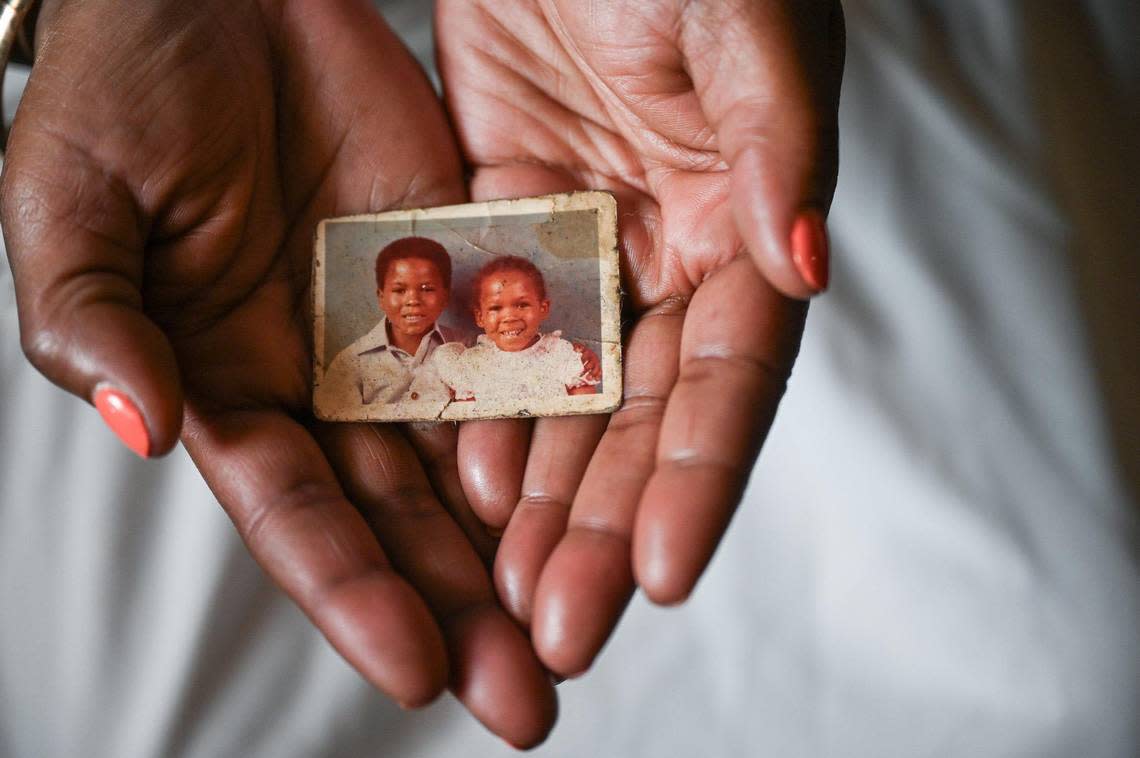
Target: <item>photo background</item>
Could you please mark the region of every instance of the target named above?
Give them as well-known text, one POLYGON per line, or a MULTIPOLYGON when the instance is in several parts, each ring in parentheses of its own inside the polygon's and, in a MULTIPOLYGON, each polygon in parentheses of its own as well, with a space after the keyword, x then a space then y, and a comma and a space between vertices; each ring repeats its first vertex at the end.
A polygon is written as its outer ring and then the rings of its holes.
POLYGON ((470 336, 481 333, 472 316, 471 282, 478 269, 494 256, 514 254, 531 259, 544 275, 552 311, 540 330, 545 333, 560 329, 564 338, 583 344, 600 354, 601 322, 600 274, 596 210, 449 219, 385 221, 349 221, 326 224, 325 236, 325 366, 344 348, 373 328, 382 316, 376 297, 374 265, 376 255, 386 244, 405 236, 425 236, 443 244, 453 261, 451 301, 440 322, 470 336))

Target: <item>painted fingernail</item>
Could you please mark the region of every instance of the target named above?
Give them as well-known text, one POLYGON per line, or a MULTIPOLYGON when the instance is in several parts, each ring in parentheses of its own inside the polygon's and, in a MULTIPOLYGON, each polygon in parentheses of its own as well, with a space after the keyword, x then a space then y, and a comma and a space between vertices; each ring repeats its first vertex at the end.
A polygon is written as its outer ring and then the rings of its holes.
POLYGON ((144 421, 135 404, 120 391, 109 387, 104 387, 96 390, 93 403, 105 422, 126 446, 142 458, 149 458, 150 442, 144 421))
POLYGON ((823 215, 818 209, 807 209, 800 213, 793 225, 790 241, 793 261, 800 274, 808 285, 818 292, 825 290, 829 282, 829 242, 823 215))

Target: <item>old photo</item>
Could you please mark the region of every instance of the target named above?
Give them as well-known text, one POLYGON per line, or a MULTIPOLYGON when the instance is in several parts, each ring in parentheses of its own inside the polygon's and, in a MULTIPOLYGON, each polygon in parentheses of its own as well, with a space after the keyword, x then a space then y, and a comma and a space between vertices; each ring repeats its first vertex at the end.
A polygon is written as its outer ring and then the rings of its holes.
POLYGON ((318 226, 313 274, 314 350, 314 411, 320 419, 340 421, 450 420, 610 412, 618 406, 621 396, 620 312, 615 199, 608 192, 581 192, 571 194, 384 213, 325 220, 318 226))

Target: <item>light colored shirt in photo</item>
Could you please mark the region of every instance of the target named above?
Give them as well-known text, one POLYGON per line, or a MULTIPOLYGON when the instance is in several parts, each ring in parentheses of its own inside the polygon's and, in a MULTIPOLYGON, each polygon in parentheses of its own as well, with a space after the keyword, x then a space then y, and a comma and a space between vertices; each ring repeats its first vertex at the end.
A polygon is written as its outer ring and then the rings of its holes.
POLYGON ((581 356, 570 341, 561 338, 561 331, 556 331, 542 336, 535 344, 524 350, 513 352, 501 350, 487 335, 480 335, 473 347, 466 348, 458 344, 450 344, 436 351, 412 384, 409 399, 420 400, 453 394, 455 401, 516 401, 528 398, 546 398, 566 395, 571 388, 599 384, 586 376, 581 356))
POLYGON ((330 364, 316 391, 317 403, 325 407, 337 407, 349 404, 363 404, 388 403, 400 399, 409 388, 417 372, 436 348, 446 343, 458 340, 459 336, 455 331, 437 323, 422 339, 416 352, 412 355, 390 343, 387 329, 388 321, 385 316, 374 328, 341 351, 330 364))

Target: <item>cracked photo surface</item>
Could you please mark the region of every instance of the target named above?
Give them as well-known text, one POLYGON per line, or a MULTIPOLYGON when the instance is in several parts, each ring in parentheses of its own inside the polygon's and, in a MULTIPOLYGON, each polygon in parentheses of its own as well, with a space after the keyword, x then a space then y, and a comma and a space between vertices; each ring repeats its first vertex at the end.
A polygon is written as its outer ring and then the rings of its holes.
POLYGON ((314 410, 319 419, 334 421, 422 421, 562 415, 611 412, 621 401, 620 279, 618 266, 615 198, 607 192, 590 191, 560 195, 391 212, 324 220, 317 229, 313 272, 314 410))

